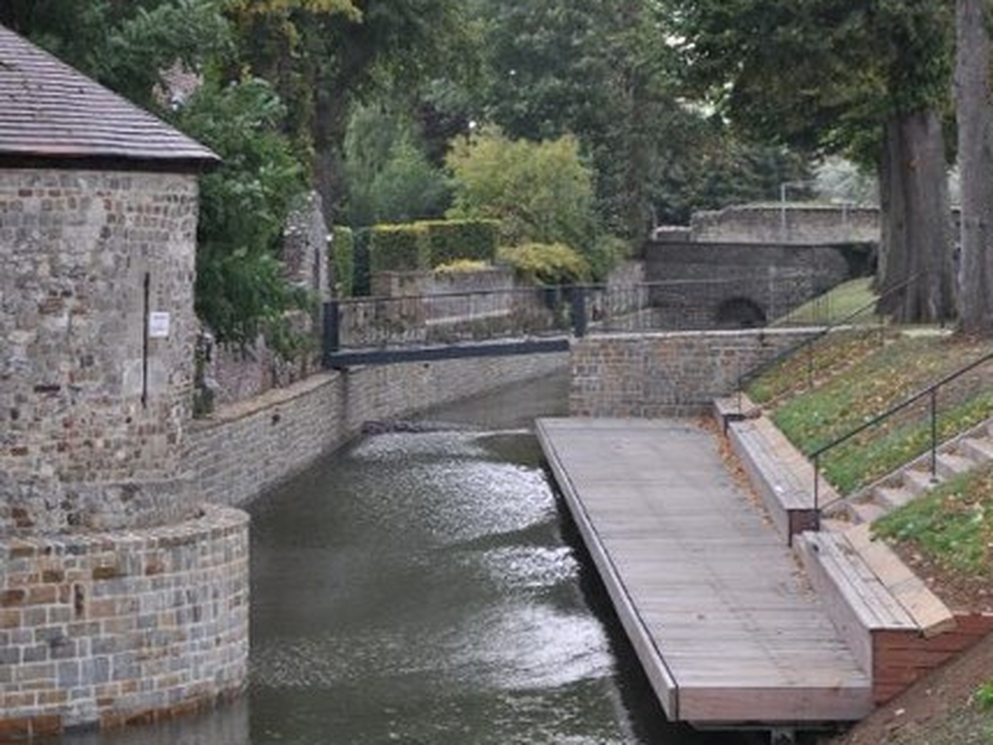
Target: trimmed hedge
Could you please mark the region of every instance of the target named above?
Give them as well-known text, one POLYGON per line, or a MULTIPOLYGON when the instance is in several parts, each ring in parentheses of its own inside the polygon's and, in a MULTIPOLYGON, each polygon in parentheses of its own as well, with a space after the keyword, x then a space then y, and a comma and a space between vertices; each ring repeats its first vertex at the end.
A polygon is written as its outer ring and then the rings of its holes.
POLYGON ((343 298, 352 296, 355 279, 355 251, 353 231, 349 228, 344 226, 332 226, 329 249, 333 274, 335 296, 343 298))
POLYGON ((369 296, 371 289, 370 245, 371 239, 371 228, 360 228, 353 231, 353 243, 354 265, 352 289, 354 296, 369 296))
POLYGON ((444 220, 422 221, 414 224, 427 227, 430 250, 430 262, 432 268, 462 260, 470 260, 491 262, 495 260, 499 242, 500 224, 498 220, 480 219, 467 219, 463 220, 444 220))
POLYGON ((412 271, 430 269, 430 246, 427 226, 416 224, 378 225, 371 229, 369 248, 369 258, 370 270, 373 274, 386 271, 412 271))

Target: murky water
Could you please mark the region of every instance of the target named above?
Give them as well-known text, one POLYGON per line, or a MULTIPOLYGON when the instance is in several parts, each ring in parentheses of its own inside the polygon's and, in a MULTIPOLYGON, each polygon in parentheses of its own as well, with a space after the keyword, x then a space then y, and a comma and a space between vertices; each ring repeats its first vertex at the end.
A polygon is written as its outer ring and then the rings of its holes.
POLYGON ((253 503, 251 687, 245 701, 200 718, 119 733, 62 738, 67 745, 269 745, 370 745, 379 743, 485 745, 683 745, 744 743, 742 735, 704 735, 667 724, 621 634, 539 464, 540 451, 527 426, 535 415, 560 413, 565 406, 562 380, 517 387, 511 392, 429 414, 430 419, 459 425, 434 431, 369 435, 270 496, 253 503))

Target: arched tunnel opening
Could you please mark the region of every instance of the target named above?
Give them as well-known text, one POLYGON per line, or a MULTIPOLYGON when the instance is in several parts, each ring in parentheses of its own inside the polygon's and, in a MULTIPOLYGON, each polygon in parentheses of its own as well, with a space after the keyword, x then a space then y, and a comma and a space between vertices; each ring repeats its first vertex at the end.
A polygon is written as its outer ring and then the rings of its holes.
POLYGON ((715 320, 717 328, 753 328, 766 326, 767 320, 766 314, 758 304, 746 297, 737 297, 723 301, 717 310, 715 320))

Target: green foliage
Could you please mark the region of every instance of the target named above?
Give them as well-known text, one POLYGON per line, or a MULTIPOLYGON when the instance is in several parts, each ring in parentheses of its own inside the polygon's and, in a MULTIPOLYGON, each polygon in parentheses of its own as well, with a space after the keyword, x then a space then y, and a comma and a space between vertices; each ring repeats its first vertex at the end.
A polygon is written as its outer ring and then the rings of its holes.
POLYGON ((348 191, 345 219, 352 225, 408 222, 421 218, 442 215, 449 202, 449 187, 445 174, 429 162, 415 124, 398 109, 372 105, 361 107, 353 114, 345 141, 345 169, 348 191))
POLYGON ((529 243, 523 245, 501 248, 498 253, 499 261, 512 268, 521 280, 531 283, 547 285, 558 285, 581 284, 589 281, 591 277, 590 267, 585 258, 572 248, 562 244, 549 244, 529 243))
POLYGON ((433 267, 451 263, 457 260, 474 260, 487 263, 495 260, 498 246, 500 225, 498 221, 482 219, 465 220, 423 221, 417 223, 427 229, 430 248, 430 262, 433 267))
POLYGON ((544 142, 512 141, 494 129, 487 129, 470 139, 464 138, 456 141, 446 161, 455 178, 455 203, 447 215, 452 219, 487 218, 500 221, 502 241, 510 246, 528 242, 549 244, 563 243, 585 254, 593 248, 595 236, 592 174, 580 157, 578 141, 570 136, 544 142))
POLYGON ((155 94, 157 86, 162 87, 162 74, 180 61, 188 71, 202 70, 206 62, 228 58, 233 52, 230 28, 220 11, 218 0, 169 0, 149 9, 138 7, 135 14, 110 31, 105 41, 106 47, 92 59, 92 73, 104 84, 145 108, 154 109, 160 107, 155 94))
POLYGON ((974 704, 982 711, 993 711, 993 680, 989 680, 979 686, 976 691, 973 697, 974 704))
POLYGON ((224 160, 220 168, 201 177, 201 208, 198 232, 196 311, 221 342, 251 345, 262 332, 271 346, 284 355, 291 355, 298 341, 291 332, 285 314, 290 309, 308 307, 308 297, 285 283, 282 266, 276 256, 290 201, 304 189, 300 164, 293 158, 288 141, 278 131, 284 110, 268 85, 260 80, 249 80, 222 88, 210 83, 201 86, 177 118, 182 129, 216 151, 224 160))
POLYGON ((452 274, 471 273, 484 271, 492 269, 492 265, 488 262, 484 261, 468 259, 456 259, 456 260, 440 265, 434 267, 435 274, 452 274))
POLYGON ((355 264, 353 286, 352 290, 354 296, 368 296, 371 291, 370 247, 372 234, 372 228, 361 228, 353 230, 353 243, 355 264))
MULTIPOLYGON (((806 352, 756 381, 755 388, 787 397, 773 412, 773 421, 800 450, 809 453, 874 419, 932 383, 970 363, 989 351, 989 344, 939 338, 895 336, 882 346, 877 331, 868 330, 839 336, 837 340, 815 350, 814 375, 819 384, 809 389, 806 352), (818 360, 828 361, 824 368, 818 360)), ((828 479, 845 494, 868 484, 924 452, 930 444, 930 397, 924 397, 823 455, 820 462, 828 479)), ((982 421, 993 412, 993 393, 986 390, 983 375, 989 372, 981 368, 976 374, 964 376, 940 390, 937 422, 939 441, 982 421)))
POLYGON ((355 251, 353 230, 344 226, 333 226, 331 230, 330 247, 330 255, 333 269, 334 285, 336 297, 344 298, 353 296, 355 270, 355 251))
POLYGON ((405 224, 403 225, 376 225, 371 230, 369 248, 369 262, 370 270, 373 274, 386 271, 412 271, 430 269, 430 246, 427 227, 421 224, 405 224))

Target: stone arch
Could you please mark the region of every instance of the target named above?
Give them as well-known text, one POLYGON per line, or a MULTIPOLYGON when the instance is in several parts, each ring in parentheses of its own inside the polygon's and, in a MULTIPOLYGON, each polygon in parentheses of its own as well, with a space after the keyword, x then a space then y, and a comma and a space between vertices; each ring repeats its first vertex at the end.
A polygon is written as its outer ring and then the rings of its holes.
POLYGON ((717 309, 715 316, 716 325, 720 328, 752 328, 765 326, 767 322, 767 317, 762 307, 748 297, 734 297, 723 301, 717 309))

